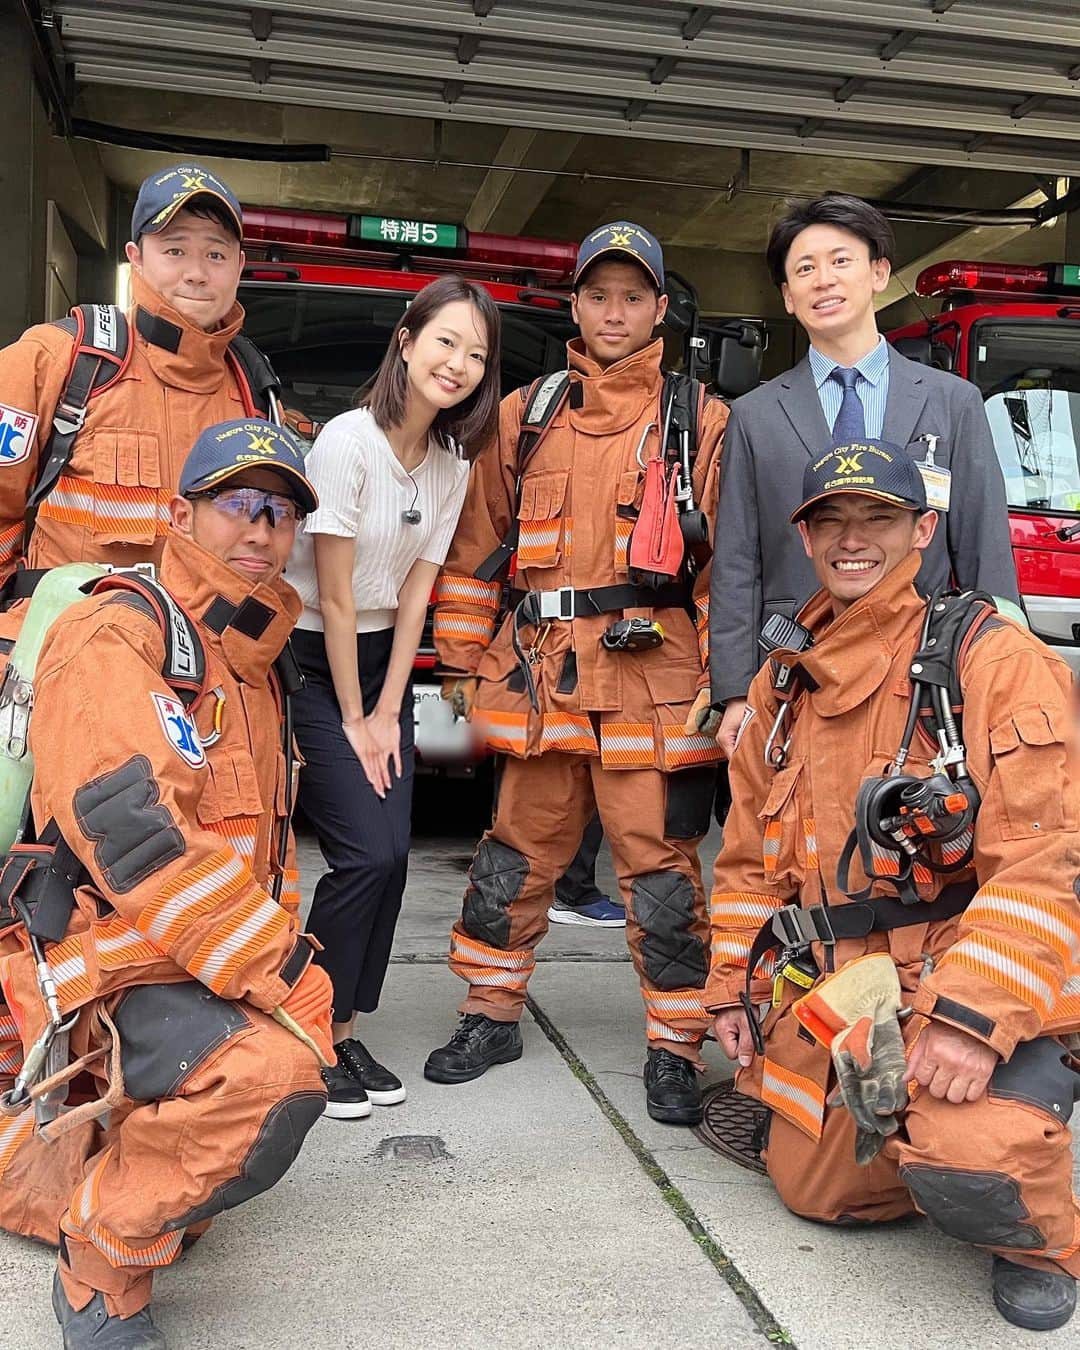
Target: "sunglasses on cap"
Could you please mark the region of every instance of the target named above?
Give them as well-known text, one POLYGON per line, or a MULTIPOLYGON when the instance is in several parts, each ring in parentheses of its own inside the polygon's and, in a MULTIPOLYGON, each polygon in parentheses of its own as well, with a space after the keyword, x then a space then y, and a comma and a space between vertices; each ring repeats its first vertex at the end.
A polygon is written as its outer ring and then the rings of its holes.
POLYGON ((225 486, 190 494, 189 500, 205 499, 210 501, 219 512, 237 522, 244 520, 255 523, 260 515, 266 512, 271 528, 278 528, 284 525, 298 525, 303 519, 305 514, 293 498, 284 494, 252 487, 230 487, 225 486))

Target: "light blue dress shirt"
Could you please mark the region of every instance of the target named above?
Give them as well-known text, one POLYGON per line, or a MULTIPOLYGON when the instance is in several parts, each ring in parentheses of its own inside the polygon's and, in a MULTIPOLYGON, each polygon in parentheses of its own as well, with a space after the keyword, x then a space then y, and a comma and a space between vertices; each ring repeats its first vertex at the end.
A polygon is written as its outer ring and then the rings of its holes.
MULTIPOLYGON (((889 383, 889 353, 885 338, 881 336, 877 345, 855 365, 858 375, 855 387, 857 395, 863 407, 865 430, 868 439, 880 439, 882 435, 889 383)), ((829 377, 837 363, 811 346, 809 350, 809 362, 826 422, 831 429, 836 421, 843 396, 842 385, 829 377)))

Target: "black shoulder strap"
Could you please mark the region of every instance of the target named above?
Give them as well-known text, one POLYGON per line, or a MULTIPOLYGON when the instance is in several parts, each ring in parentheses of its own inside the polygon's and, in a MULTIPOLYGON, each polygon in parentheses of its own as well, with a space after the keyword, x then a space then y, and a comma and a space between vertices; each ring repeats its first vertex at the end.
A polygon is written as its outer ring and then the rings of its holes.
POLYGON ((678 446, 680 434, 685 430, 689 436, 689 448, 691 465, 693 465, 699 444, 705 399, 705 388, 701 381, 689 377, 683 372, 665 373, 664 383, 663 406, 665 411, 671 399, 671 414, 669 436, 669 447, 678 446))
POLYGON ((517 517, 520 506, 521 486, 526 465, 539 449, 556 415, 566 400, 570 387, 570 373, 564 369, 550 374, 534 383, 523 396, 526 404, 521 423, 516 451, 515 494, 514 512, 509 531, 497 548, 475 569, 474 576, 481 581, 490 582, 496 579, 506 568, 517 546, 519 526, 517 517))
POLYGON ((241 386, 241 393, 249 407, 248 413, 256 413, 276 422, 281 390, 281 385, 269 359, 251 339, 241 332, 229 344, 227 351, 241 386))
POLYGON ((115 305, 82 304, 74 308, 68 319, 59 321, 59 326, 74 335, 74 349, 66 383, 54 411, 52 429, 44 454, 38 480, 27 501, 27 510, 34 510, 49 494, 70 461, 76 438, 84 422, 90 399, 107 387, 123 373, 130 356, 130 334, 126 315, 115 305))
MULTIPOLYGON (((959 735, 962 741, 963 692, 960 677, 962 657, 971 643, 994 626, 996 610, 992 595, 977 591, 947 591, 930 597, 925 641, 912 657, 912 667, 919 666, 918 679, 925 686, 937 686, 946 692, 959 735)), ((919 728, 937 748, 936 716, 932 706, 925 698, 920 711, 919 728)))
POLYGON ((205 649, 193 620, 161 584, 142 573, 132 572, 117 572, 105 576, 92 587, 92 594, 98 594, 114 591, 130 593, 138 607, 153 616, 161 627, 165 648, 165 658, 162 665, 162 677, 189 711, 197 704, 206 691, 207 671, 205 649))

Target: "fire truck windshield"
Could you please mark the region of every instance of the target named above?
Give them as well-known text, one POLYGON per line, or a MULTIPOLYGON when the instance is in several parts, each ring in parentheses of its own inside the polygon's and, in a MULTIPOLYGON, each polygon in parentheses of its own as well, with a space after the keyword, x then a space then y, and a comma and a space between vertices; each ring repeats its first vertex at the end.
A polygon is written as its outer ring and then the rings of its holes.
POLYGON ((1005 480, 1009 506, 1014 509, 1053 513, 1080 512, 1080 323, 1066 319, 1007 320, 985 320, 975 325, 972 334, 972 377, 982 390, 995 445, 1005 480))
MULTIPOLYGON (((242 283, 240 297, 246 312, 245 331, 270 358, 282 384, 285 406, 300 410, 315 423, 322 423, 355 405, 357 394, 378 368, 394 328, 411 297, 410 293, 345 287, 313 286, 302 283, 253 281, 242 283)), ((523 305, 502 305, 502 393, 530 383, 539 375, 566 366, 565 341, 575 333, 568 311, 523 305)))

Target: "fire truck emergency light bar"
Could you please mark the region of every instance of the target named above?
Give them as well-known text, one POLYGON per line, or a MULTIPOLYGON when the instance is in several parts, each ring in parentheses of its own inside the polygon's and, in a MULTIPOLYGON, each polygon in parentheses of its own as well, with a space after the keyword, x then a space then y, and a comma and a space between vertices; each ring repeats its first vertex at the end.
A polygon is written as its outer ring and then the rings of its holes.
POLYGON ((244 207, 244 239, 272 244, 329 248, 383 249, 406 255, 448 254, 470 262, 503 269, 535 271, 559 280, 570 280, 577 256, 577 244, 467 231, 464 225, 358 214, 342 215, 244 207))
POLYGON ((1080 295, 1080 265, 1050 263, 1039 266, 1014 265, 990 262, 949 260, 930 266, 920 273, 914 286, 919 296, 932 297, 962 291, 1059 296, 1080 295))

